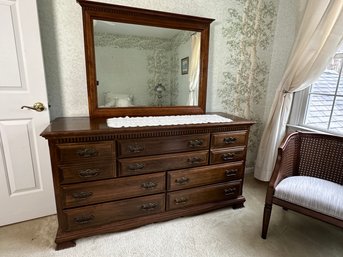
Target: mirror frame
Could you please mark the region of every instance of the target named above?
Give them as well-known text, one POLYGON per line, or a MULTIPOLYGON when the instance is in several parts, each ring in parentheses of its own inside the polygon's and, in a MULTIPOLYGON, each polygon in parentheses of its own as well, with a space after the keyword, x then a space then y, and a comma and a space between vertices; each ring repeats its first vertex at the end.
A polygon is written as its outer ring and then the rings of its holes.
POLYGON ((82 7, 86 67, 88 96, 89 115, 91 118, 102 117, 135 116, 168 115, 197 114, 202 114, 206 112, 206 100, 208 60, 210 25, 214 19, 177 14, 117 5, 84 0, 76 0, 82 7), (151 26, 193 31, 201 33, 200 63, 198 105, 196 106, 138 107, 98 108, 95 57, 93 26, 93 20, 100 20, 151 26))

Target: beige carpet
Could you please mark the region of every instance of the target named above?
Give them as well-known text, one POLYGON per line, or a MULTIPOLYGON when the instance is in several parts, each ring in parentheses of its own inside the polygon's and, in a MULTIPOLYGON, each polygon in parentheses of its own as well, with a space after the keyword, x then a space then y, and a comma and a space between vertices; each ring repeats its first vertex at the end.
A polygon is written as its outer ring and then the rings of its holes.
POLYGON ((0 257, 48 257, 52 256, 77 257, 188 257, 194 256, 199 257, 241 257, 245 256, 254 257, 285 256, 300 257, 343 257, 343 230, 338 228, 289 211, 284 211, 276 206, 273 210, 268 239, 264 240, 260 238, 261 223, 266 184, 256 181, 251 174, 246 176, 244 191, 247 201, 244 208, 236 210, 229 208, 197 216, 177 219, 170 221, 146 226, 129 231, 102 235, 77 240, 76 247, 58 251, 54 251, 54 238, 57 226, 56 217, 52 216, 0 228, 0 257))

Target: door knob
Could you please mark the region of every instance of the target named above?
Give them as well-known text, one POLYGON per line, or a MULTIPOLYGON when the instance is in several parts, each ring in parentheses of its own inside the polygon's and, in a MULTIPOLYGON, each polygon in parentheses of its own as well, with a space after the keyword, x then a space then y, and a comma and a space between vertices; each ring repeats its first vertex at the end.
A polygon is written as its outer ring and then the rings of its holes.
POLYGON ((40 112, 44 110, 45 108, 43 104, 44 103, 38 102, 36 102, 32 107, 28 106, 22 106, 21 109, 27 108, 33 110, 40 112))

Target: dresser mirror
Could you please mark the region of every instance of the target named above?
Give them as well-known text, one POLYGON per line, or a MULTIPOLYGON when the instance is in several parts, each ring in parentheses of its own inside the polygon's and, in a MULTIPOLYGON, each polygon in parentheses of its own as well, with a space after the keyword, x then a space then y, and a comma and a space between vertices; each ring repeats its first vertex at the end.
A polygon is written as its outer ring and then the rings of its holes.
POLYGON ((87 75, 89 111, 90 117, 144 116, 155 115, 200 114, 205 113, 206 103, 207 73, 209 34, 211 19, 122 6, 83 0, 77 0, 82 7, 87 75))

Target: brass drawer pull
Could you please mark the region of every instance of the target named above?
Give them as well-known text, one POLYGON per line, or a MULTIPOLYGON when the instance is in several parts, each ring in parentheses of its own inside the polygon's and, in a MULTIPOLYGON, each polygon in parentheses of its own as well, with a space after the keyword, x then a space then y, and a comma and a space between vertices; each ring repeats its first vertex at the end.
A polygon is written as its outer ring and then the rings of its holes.
POLYGON ((199 147, 203 145, 203 140, 195 139, 196 140, 192 140, 188 142, 188 145, 190 148, 194 148, 199 147))
POLYGON ((227 196, 235 195, 236 191, 236 188, 226 188, 228 189, 224 189, 224 194, 227 196))
POLYGON ((149 181, 151 182, 146 182, 141 185, 142 188, 147 189, 152 189, 156 187, 157 185, 158 184, 153 182, 149 181))
POLYGON ((86 199, 94 194, 92 193, 94 192, 89 192, 83 191, 81 192, 76 192, 72 194, 73 198, 80 200, 82 200, 86 199))
POLYGON ((144 168, 146 166, 143 164, 139 163, 136 163, 128 165, 128 169, 131 170, 139 170, 144 168))
POLYGON ((140 145, 136 144, 132 145, 129 145, 128 148, 129 152, 134 153, 138 153, 144 151, 144 147, 140 145))
POLYGON ((98 155, 98 151, 94 148, 83 148, 85 149, 81 149, 77 151, 77 153, 80 157, 85 158, 94 157, 98 155))
POLYGON ((238 169, 227 169, 229 170, 225 170, 225 173, 227 177, 232 177, 236 175, 238 171, 238 169))
POLYGON ((97 176, 102 172, 98 169, 85 169, 87 170, 82 170, 79 172, 79 176, 84 178, 88 178, 97 176))
POLYGON ((191 163, 192 164, 200 163, 204 161, 202 158, 198 157, 191 157, 190 159, 189 157, 187 161, 191 163))
POLYGON ((234 153, 227 153, 222 155, 222 159, 225 161, 230 161, 235 159, 236 154, 234 153))
POLYGON ((173 201, 175 201, 175 204, 186 204, 188 201, 188 199, 184 197, 179 197, 181 198, 177 198, 173 201))
POLYGON ((186 177, 183 177, 175 179, 175 182, 180 185, 183 185, 188 183, 190 179, 186 177))
POLYGON ((87 224, 91 223, 94 219, 95 218, 94 215, 81 215, 83 216, 76 217, 74 218, 74 222, 80 224, 87 224))
POLYGON ((143 204, 141 207, 142 210, 147 211, 151 211, 156 209, 157 206, 158 208, 158 203, 146 203, 148 204, 143 204))
POLYGON ((223 140, 225 144, 231 144, 236 143, 236 142, 238 139, 234 137, 225 137, 223 140))

